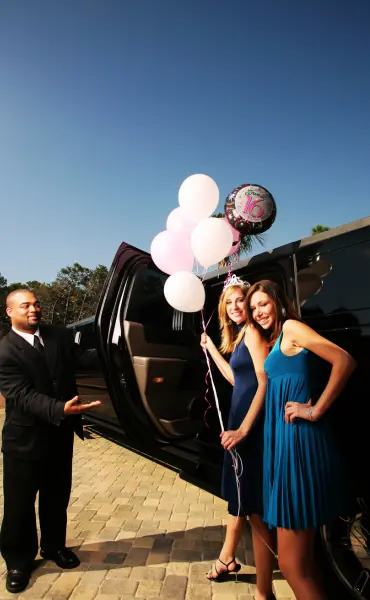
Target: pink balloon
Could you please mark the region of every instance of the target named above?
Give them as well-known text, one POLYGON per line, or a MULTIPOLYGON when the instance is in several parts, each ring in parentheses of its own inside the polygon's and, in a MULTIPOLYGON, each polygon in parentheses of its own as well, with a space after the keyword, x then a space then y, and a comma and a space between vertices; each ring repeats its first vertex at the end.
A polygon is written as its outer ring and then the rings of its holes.
POLYGON ((192 272, 194 260, 194 255, 191 248, 190 239, 183 235, 169 231, 161 231, 153 240, 151 244, 151 252, 152 260, 160 270, 170 275, 179 271, 187 271, 192 272))
POLYGON ((240 236, 240 232, 236 230, 236 229, 232 227, 226 218, 223 219, 227 222, 227 223, 232 231, 233 235, 233 243, 228 254, 225 256, 227 257, 237 253, 240 247, 241 241, 240 236))
POLYGON ((167 222, 167 230, 173 232, 178 233, 182 233, 189 236, 192 232, 196 225, 196 223, 190 220, 186 214, 181 207, 177 207, 168 215, 167 222))

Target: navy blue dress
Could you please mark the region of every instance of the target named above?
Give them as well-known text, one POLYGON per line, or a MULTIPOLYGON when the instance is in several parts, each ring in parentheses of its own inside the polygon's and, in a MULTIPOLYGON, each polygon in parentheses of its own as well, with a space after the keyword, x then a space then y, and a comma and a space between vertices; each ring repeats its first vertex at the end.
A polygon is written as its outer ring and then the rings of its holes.
MULTIPOLYGON (((238 496, 235 474, 230 452, 226 451, 224 457, 222 484, 222 497, 228 501, 228 512, 235 516, 241 516, 254 514, 263 515, 262 501, 263 479, 262 475, 263 461, 263 415, 260 414, 246 438, 234 447, 237 451, 242 461, 240 484, 240 507, 238 496)), ((231 402, 228 425, 229 430, 238 429, 245 417, 254 398, 258 384, 252 359, 243 339, 236 347, 231 357, 230 364, 234 377, 234 387, 231 402)))

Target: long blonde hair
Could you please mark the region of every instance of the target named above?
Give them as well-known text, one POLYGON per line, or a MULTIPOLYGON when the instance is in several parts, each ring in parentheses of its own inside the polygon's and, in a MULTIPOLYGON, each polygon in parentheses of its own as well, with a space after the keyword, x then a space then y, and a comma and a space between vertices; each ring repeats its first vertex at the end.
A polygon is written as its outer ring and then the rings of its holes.
POLYGON ((243 339, 247 325, 247 320, 239 332, 235 323, 227 316, 227 300, 234 291, 240 290, 245 299, 249 288, 246 283, 246 286, 238 285, 232 285, 224 289, 220 297, 218 307, 218 314, 221 337, 220 352, 223 354, 227 354, 232 353, 238 343, 243 339))

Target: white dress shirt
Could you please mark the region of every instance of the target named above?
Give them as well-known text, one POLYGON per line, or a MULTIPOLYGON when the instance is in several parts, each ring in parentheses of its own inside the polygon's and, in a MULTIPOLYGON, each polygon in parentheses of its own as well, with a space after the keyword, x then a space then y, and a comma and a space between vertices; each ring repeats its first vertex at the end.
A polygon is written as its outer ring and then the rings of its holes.
POLYGON ((34 346, 34 337, 36 334, 39 338, 40 342, 44 347, 44 344, 38 327, 35 333, 35 334, 28 333, 22 332, 18 330, 14 327, 12 327, 13 331, 17 334, 22 337, 32 346, 34 346))

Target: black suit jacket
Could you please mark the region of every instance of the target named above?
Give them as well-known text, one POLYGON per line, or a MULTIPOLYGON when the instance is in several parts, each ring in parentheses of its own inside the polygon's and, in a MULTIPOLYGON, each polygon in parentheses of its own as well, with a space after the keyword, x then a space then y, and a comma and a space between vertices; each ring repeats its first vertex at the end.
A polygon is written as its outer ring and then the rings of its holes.
POLYGON ((2 438, 2 452, 27 460, 35 460, 43 457, 48 450, 58 427, 58 432, 72 428, 83 440, 83 430, 80 416, 64 418, 64 403, 77 395, 75 376, 75 358, 74 343, 71 331, 64 327, 49 325, 40 325, 40 332, 44 345, 44 355, 31 346, 26 340, 12 330, 0 341, 0 390, 6 400, 6 414, 2 438))

